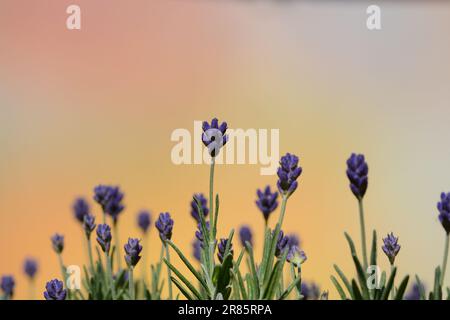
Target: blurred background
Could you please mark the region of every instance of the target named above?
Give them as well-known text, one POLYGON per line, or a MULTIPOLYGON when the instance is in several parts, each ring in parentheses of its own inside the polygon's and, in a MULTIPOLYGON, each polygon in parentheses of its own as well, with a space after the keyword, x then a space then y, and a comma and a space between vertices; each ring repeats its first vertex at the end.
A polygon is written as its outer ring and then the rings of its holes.
MULTIPOLYGON (((308 257, 303 269, 304 280, 316 282, 334 298, 338 296, 329 279, 335 262, 348 272, 354 271, 343 232, 348 231, 359 242, 357 203, 348 187, 345 162, 351 152, 365 153, 369 165, 369 186, 365 201, 367 231, 376 228, 380 236, 392 231, 400 237, 401 250, 397 259, 400 274, 419 274, 430 287, 435 266, 441 263, 445 232, 438 222, 436 205, 441 191, 450 191, 450 89, 450 41, 450 4, 438 1, 378 1, 382 11, 382 31, 370 31, 366 29, 367 1, 143 0, 50 1, 0 0, 0 198, 0 274, 13 274, 17 280, 16 298, 28 298, 27 283, 22 270, 23 259, 28 256, 36 257, 40 265, 36 286, 40 298, 46 281, 60 275, 57 259, 48 240, 55 231, 66 235, 66 247, 63 254, 66 264, 83 264, 86 260, 80 227, 73 217, 71 207, 75 196, 86 196, 99 220, 101 210, 92 201, 93 187, 99 183, 120 185, 124 191, 126 208, 120 219, 120 236, 123 244, 129 236, 140 237, 135 214, 142 208, 151 209, 154 220, 161 211, 170 211, 175 220, 173 240, 189 254, 196 226, 190 215, 189 203, 194 192, 208 193, 208 165, 172 165, 170 133, 177 128, 193 129, 193 121, 217 117, 228 122, 231 128, 280 129, 280 153, 291 152, 299 155, 303 170, 298 191, 289 200, 284 231, 298 233, 308 257), (66 7, 75 2, 81 7, 82 28, 79 32, 66 30, 66 7)), ((254 204, 256 188, 276 184, 276 176, 260 176, 260 165, 222 165, 217 168, 215 188, 221 199, 219 235, 226 236, 230 229, 247 223, 254 229, 256 246, 261 246, 264 220, 254 204)), ((155 262, 159 254, 160 242, 154 227, 151 231, 149 261, 155 262)), ((388 260, 380 253, 383 268, 388 268, 388 260)))

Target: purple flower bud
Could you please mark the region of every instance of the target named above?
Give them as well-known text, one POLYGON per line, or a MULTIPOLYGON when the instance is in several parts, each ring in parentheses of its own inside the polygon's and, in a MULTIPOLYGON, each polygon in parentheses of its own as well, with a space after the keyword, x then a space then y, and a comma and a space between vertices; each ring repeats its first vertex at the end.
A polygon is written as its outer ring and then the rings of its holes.
POLYGON ((383 238, 384 246, 383 244, 382 249, 388 258, 391 264, 394 264, 395 258, 399 251, 401 247, 398 244, 398 237, 395 237, 391 231, 391 234, 388 234, 386 238, 383 238))
POLYGON ((441 223, 447 234, 449 234, 450 232, 450 192, 446 194, 445 192, 441 193, 441 200, 442 201, 438 202, 437 207, 440 213, 439 216, 439 220, 441 223))
POLYGON ((150 212, 144 210, 140 212, 137 217, 137 223, 140 229, 145 233, 147 232, 149 227, 151 224, 151 216, 150 212))
POLYGON ((125 255, 125 259, 129 267, 134 267, 138 263, 141 258, 140 254, 142 250, 142 245, 140 245, 140 240, 133 238, 128 238, 128 243, 124 245, 125 255))
POLYGON ((160 213, 159 217, 155 224, 155 225, 159 232, 160 238, 163 242, 171 239, 174 222, 174 220, 173 220, 168 212, 164 213, 160 213))
POLYGON ((350 182, 350 188, 353 194, 360 200, 364 197, 368 186, 368 166, 365 160, 364 155, 352 153, 350 157, 347 161, 347 176, 350 182))
MULTIPOLYGON (((279 259, 284 252, 284 250, 285 250, 289 249, 288 242, 289 240, 287 236, 285 236, 282 230, 280 230, 277 241, 275 251, 275 256, 279 259)), ((272 234, 273 237, 274 235, 275 231, 273 231, 272 234)))
POLYGON ((287 153, 285 156, 281 157, 280 162, 279 161, 280 166, 278 169, 277 174, 279 179, 277 184, 280 193, 286 196, 289 196, 297 189, 298 185, 297 178, 302 174, 302 167, 298 166, 299 158, 293 154, 287 153))
MULTIPOLYGON (((221 264, 222 263, 223 263, 225 256, 226 247, 228 243, 229 239, 221 238, 218 247, 218 258, 221 264)), ((234 253, 232 243, 230 243, 229 250, 229 252, 232 256, 234 253)))
POLYGON ((301 294, 303 295, 303 299, 306 300, 318 300, 320 296, 320 289, 317 284, 313 282, 309 283, 304 281, 302 281, 301 288, 301 294))
POLYGON ((248 242, 249 242, 250 245, 253 246, 252 235, 252 234, 251 230, 249 226, 242 226, 239 231, 239 235, 241 243, 242 246, 245 247, 245 243, 248 242))
POLYGON ((59 280, 55 279, 52 280, 46 283, 46 291, 44 292, 44 296, 46 300, 65 300, 66 298, 67 293, 65 289, 64 290, 63 282, 59 280))
POLYGON ((83 229, 88 239, 90 239, 91 234, 95 228, 96 226, 95 221, 95 217, 89 213, 85 215, 83 221, 83 229))
POLYGON ((104 213, 110 215, 113 219, 114 223, 117 223, 118 216, 124 209, 122 202, 124 195, 120 190, 119 187, 111 186, 100 185, 94 188, 94 200, 101 205, 102 209, 104 213))
POLYGON ((192 201, 191 202, 191 216, 198 222, 200 222, 200 213, 198 209, 198 205, 197 202, 198 200, 201 209, 205 218, 209 215, 209 210, 207 204, 207 200, 203 194, 199 193, 200 194, 195 194, 192 201))
POLYGON ((0 281, 0 287, 6 299, 12 298, 13 294, 14 296, 15 281, 13 276, 9 275, 5 275, 4 277, 3 275, 0 281))
POLYGON ((425 290, 424 286, 417 283, 414 283, 410 290, 407 292, 404 298, 406 300, 420 300, 421 298, 421 292, 425 292, 425 290))
MULTIPOLYGON (((200 241, 200 244, 203 249, 204 247, 204 241, 205 241, 201 226, 201 223, 198 223, 196 232, 195 233, 196 238, 200 241)), ((210 225, 209 221, 206 221, 205 223, 207 231, 211 230, 210 229, 210 225)))
POLYGON ((99 224, 96 231, 97 235, 97 241, 100 246, 105 253, 109 254, 110 249, 111 245, 112 236, 111 233, 111 229, 109 225, 105 224, 99 224))
POLYGON ((200 262, 201 260, 201 241, 197 239, 194 239, 193 243, 192 241, 193 253, 193 257, 200 262))
POLYGON ((299 237, 295 234, 289 234, 288 236, 287 234, 288 240, 288 246, 290 247, 295 246, 300 247, 300 241, 299 237))
POLYGON ((55 252, 58 254, 62 253, 62 252, 64 248, 64 236, 57 233, 51 237, 51 239, 52 245, 55 252))
POLYGON ((33 279, 38 269, 38 264, 36 260, 31 258, 27 258, 24 262, 23 268, 26 275, 31 279, 33 279))
POLYGON ((290 247, 286 258, 288 262, 293 264, 297 267, 298 267, 307 260, 306 254, 296 246, 295 245, 290 247))
POLYGON ((259 188, 257 191, 257 199, 255 203, 259 209, 263 214, 264 218, 267 224, 267 222, 269 217, 272 212, 275 211, 278 206, 278 200, 277 202, 278 192, 274 191, 272 194, 271 189, 269 185, 262 191, 259 188))
POLYGON ((223 146, 227 143, 228 139, 228 135, 225 134, 227 129, 227 123, 225 122, 219 125, 218 118, 213 118, 210 125, 207 121, 203 121, 202 130, 203 128, 202 140, 204 144, 208 149, 210 155, 213 157, 217 156, 223 146))
POLYGON ((89 214, 90 210, 89 205, 85 199, 83 198, 77 198, 74 203, 73 206, 73 210, 75 218, 81 223, 83 222, 83 219, 85 215, 89 214))

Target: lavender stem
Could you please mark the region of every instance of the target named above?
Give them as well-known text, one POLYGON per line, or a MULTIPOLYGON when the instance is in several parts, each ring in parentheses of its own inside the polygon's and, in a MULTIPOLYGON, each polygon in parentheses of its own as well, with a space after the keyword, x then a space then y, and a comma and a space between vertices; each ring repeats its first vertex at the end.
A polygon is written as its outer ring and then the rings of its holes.
POLYGON ((447 264, 449 248, 450 237, 450 233, 448 233, 446 237, 444 253, 444 254, 442 266, 441 287, 442 285, 443 287, 445 275, 447 264))
POLYGON ((367 270, 368 264, 366 246, 366 233, 365 228, 364 211, 362 199, 358 199, 359 209, 360 225, 361 231, 362 251, 363 257, 363 261, 365 270, 367 270))

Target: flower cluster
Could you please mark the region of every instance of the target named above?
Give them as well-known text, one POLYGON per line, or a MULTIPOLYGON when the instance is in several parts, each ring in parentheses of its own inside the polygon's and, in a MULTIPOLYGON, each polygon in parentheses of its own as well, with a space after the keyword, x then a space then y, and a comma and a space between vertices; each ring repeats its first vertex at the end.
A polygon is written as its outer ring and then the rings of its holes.
POLYGON ((398 237, 395 237, 393 233, 391 231, 391 233, 386 236, 388 237, 383 238, 383 242, 384 244, 382 247, 383 252, 385 253, 389 260, 391 264, 394 264, 395 258, 400 250, 401 247, 398 243, 398 237))
POLYGON ((194 194, 193 199, 191 202, 191 215, 199 224, 200 220, 200 214, 199 207, 205 218, 205 220, 209 213, 209 209, 207 205, 207 200, 203 194, 199 193, 198 194, 194 194))
POLYGON ((128 265, 129 266, 134 267, 138 263, 141 258, 140 254, 142 250, 142 246, 140 244, 140 240, 133 238, 129 238, 127 244, 124 245, 125 255, 125 259, 128 265))
POLYGON ((262 192, 259 188, 257 191, 257 199, 255 202, 257 206, 262 213, 266 222, 268 221, 270 214, 276 210, 278 206, 278 202, 277 200, 278 196, 278 192, 274 191, 272 194, 270 186, 266 186, 266 188, 262 192))
POLYGON ((94 200, 99 204, 100 204, 104 213, 110 215, 112 218, 114 223, 117 223, 118 215, 124 210, 124 206, 122 203, 124 195, 117 186, 98 185, 94 189, 94 200))
POLYGON ((160 239, 164 242, 171 239, 172 237, 172 232, 174 224, 174 220, 171 218, 170 213, 166 212, 160 214, 158 219, 155 224, 155 225, 159 232, 160 239))
POLYGON ((302 167, 298 166, 299 158, 295 155, 288 153, 282 157, 279 163, 281 165, 278 169, 277 174, 279 179, 277 185, 280 193, 288 197, 297 189, 298 185, 298 178, 302 172, 302 167))
POLYGON ((362 199, 366 192, 368 184, 368 166, 365 160, 365 155, 352 153, 350 157, 347 161, 347 176, 350 182, 350 188, 353 193, 358 199, 362 199))

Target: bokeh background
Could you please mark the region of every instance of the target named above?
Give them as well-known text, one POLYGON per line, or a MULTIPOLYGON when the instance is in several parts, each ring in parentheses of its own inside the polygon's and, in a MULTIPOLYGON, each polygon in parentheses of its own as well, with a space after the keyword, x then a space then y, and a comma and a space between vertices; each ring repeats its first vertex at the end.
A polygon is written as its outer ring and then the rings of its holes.
MULTIPOLYGON (((299 155, 304 169, 299 189, 289 201, 284 230, 299 234, 309 259, 303 269, 304 279, 317 281, 333 298, 337 295, 329 279, 333 263, 339 263, 348 273, 353 271, 343 232, 348 231, 359 241, 357 204, 348 188, 344 162, 352 151, 365 153, 370 166, 369 187, 365 202, 367 230, 376 228, 380 235, 392 231, 399 235, 402 247, 398 260, 400 274, 419 274, 430 286, 435 266, 441 263, 445 232, 438 223, 436 205, 441 191, 450 191, 450 41, 450 4, 438 1, 380 1, 382 12, 382 31, 370 31, 366 27, 366 9, 369 3, 364 1, 152 0, 38 1, 0 0, 0 274, 11 273, 17 278, 17 298, 27 298, 27 282, 21 270, 25 256, 35 256, 41 264, 36 286, 39 294, 48 279, 59 277, 59 267, 48 238, 56 231, 66 235, 65 260, 66 264, 81 264, 86 260, 80 229, 71 212, 72 199, 80 195, 92 199, 92 189, 98 183, 119 184, 126 194, 126 210, 120 220, 121 243, 129 236, 140 236, 135 222, 136 212, 142 208, 151 209, 155 218, 160 211, 170 211, 175 218, 174 241, 190 253, 195 225, 189 214, 189 203, 194 192, 208 192, 208 165, 175 166, 170 159, 170 133, 177 128, 193 129, 193 121, 217 117, 235 128, 280 128, 281 153, 289 151, 299 155), (66 7, 74 2, 82 7, 82 31, 70 31, 65 28, 66 7)), ((220 235, 225 236, 230 228, 250 223, 256 234, 256 244, 261 246, 263 220, 254 203, 256 188, 276 183, 276 176, 260 176, 259 165, 225 165, 217 168, 215 189, 221 196, 220 235)), ((160 242, 153 228, 149 261, 155 262, 159 253, 160 242)), ((91 202, 94 211, 100 219, 100 210, 91 202)), ((380 256, 384 268, 388 260, 380 256)))

